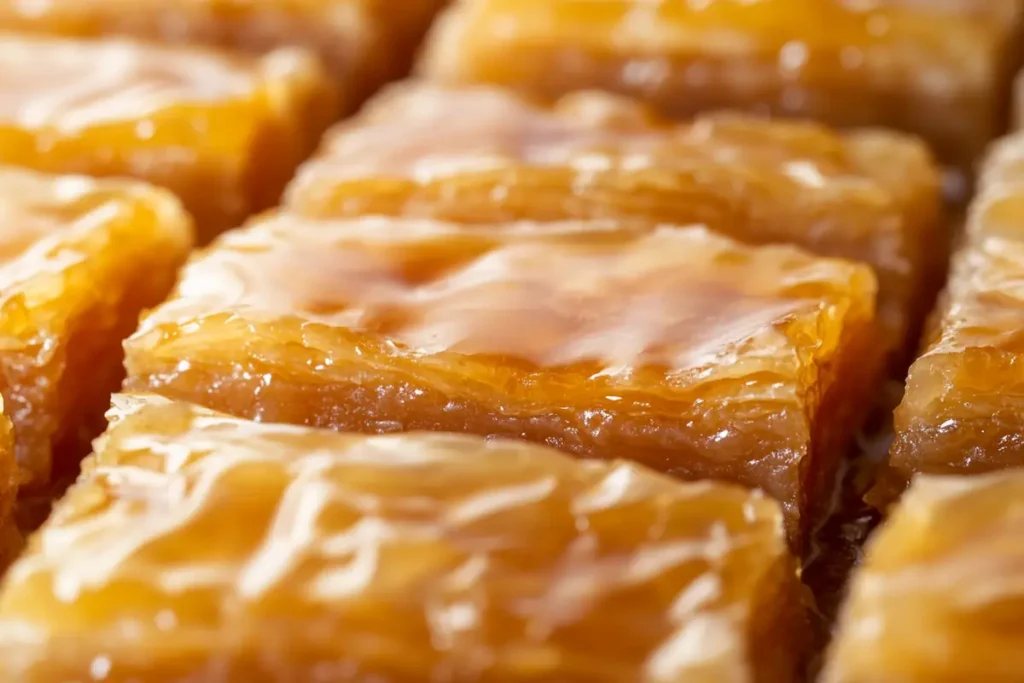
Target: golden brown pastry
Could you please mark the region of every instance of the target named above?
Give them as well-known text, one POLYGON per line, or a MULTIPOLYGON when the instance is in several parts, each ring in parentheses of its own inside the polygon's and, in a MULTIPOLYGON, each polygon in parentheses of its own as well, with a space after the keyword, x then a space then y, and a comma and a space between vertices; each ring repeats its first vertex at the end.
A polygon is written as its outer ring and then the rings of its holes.
POLYGON ((352 109, 381 84, 407 73, 415 50, 435 14, 449 0, 323 0, 87 0, 28 2, 21 0, 0 0, 0 30, 82 37, 126 36, 169 43, 197 44, 240 49, 258 55, 281 47, 301 46, 317 54, 331 71, 337 84, 343 89, 345 109, 352 109))
POLYGON ((828 660, 822 683, 873 683, 896 681, 911 683, 960 683, 964 681, 1022 683, 1024 674, 1019 653, 1024 642, 1019 616, 1024 595, 1024 520, 1020 512, 1024 496, 1024 472, 1016 471, 969 477, 921 477, 915 481, 888 522, 870 542, 863 566, 855 572, 851 589, 828 660))
POLYGON ((955 258, 949 283, 935 315, 935 324, 925 341, 925 350, 911 367, 905 396, 895 415, 896 434, 886 478, 890 487, 903 488, 914 473, 971 473, 1024 465, 1024 403, 1020 398, 1024 389, 1024 346, 1020 332, 1024 327, 1024 208, 1024 135, 1006 139, 995 147, 981 173, 981 190, 970 208, 964 245, 955 258))
POLYGON ((168 193, 134 181, 95 180, 82 177, 52 176, 0 167, 0 359, 0 384, 6 413, 14 423, 17 458, 25 487, 46 486, 54 469, 75 467, 89 438, 102 431, 102 415, 123 375, 121 342, 137 324, 140 311, 159 302, 171 288, 177 268, 183 263, 193 238, 190 221, 178 201, 168 193))
POLYGON ((723 484, 678 482, 628 462, 580 462, 550 449, 518 442, 424 433, 370 437, 239 420, 178 403, 120 396, 113 426, 99 442, 81 477, 8 575, 0 597, 0 679, 27 683, 81 680, 209 683, 366 680, 417 683, 430 679, 500 683, 663 683, 788 683, 798 679, 806 632, 794 562, 787 551, 780 508, 766 496, 723 484))
POLYGON ((274 205, 284 184, 332 117, 326 103, 332 101, 332 85, 314 57, 298 51, 277 52, 259 59, 191 48, 166 47, 116 40, 93 42, 66 39, 21 37, 0 34, 0 161, 50 172, 137 177, 174 190, 194 216, 203 241, 238 223, 249 214, 274 205))
POLYGON ((430 77, 447 82, 488 82, 550 98, 578 89, 599 88, 634 96, 654 104, 667 115, 685 118, 706 110, 737 109, 759 113, 817 119, 839 127, 883 126, 919 134, 931 142, 944 161, 967 169, 1006 123, 1006 90, 1022 51, 1024 6, 1021 0, 762 0, 651 0, 458 0, 441 21, 432 38, 423 69, 430 77))

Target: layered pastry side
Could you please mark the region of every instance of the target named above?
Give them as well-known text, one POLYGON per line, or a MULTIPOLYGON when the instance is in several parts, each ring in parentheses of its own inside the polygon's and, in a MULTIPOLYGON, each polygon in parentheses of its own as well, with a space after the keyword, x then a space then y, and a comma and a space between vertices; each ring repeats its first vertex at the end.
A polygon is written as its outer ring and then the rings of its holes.
POLYGON ((787 550, 780 508, 762 494, 719 483, 682 483, 633 463, 577 460, 540 445, 451 434, 356 435, 284 425, 263 425, 160 399, 116 396, 113 423, 83 467, 83 474, 7 576, 0 597, 0 677, 26 683, 82 680, 210 683, 367 680, 417 683, 426 680, 579 683, 665 683, 789 683, 800 679, 806 626, 795 563, 787 550))
POLYGON ((147 317, 126 345, 129 391, 156 392, 248 418, 373 433, 429 429, 521 438, 544 443, 581 456, 634 459, 658 470, 691 479, 716 478, 763 488, 784 503, 795 541, 799 541, 825 496, 846 443, 874 386, 882 350, 874 323, 875 279, 867 266, 815 257, 791 247, 748 247, 700 228, 631 232, 614 223, 527 224, 465 227, 426 221, 378 218, 343 221, 304 220, 285 215, 256 221, 246 230, 229 233, 186 269, 173 297, 147 317))
POLYGON ((879 318, 901 377, 945 268, 946 229, 940 224, 941 197, 939 173, 924 145, 896 134, 873 132, 840 136, 813 124, 766 122, 740 116, 714 115, 683 124, 669 123, 635 102, 594 92, 569 96, 548 109, 496 89, 481 87, 449 88, 417 83, 396 86, 374 100, 358 117, 328 132, 318 154, 304 165, 285 193, 288 210, 315 217, 394 215, 426 217, 476 224, 521 220, 607 219, 651 230, 661 224, 700 223, 748 243, 794 243, 817 253, 864 261, 874 266, 880 282, 879 318))
POLYGON ((47 486, 53 474, 75 466, 88 449, 88 440, 103 430, 103 414, 123 377, 121 341, 137 326, 140 311, 161 301, 173 285, 176 270, 185 260, 193 238, 190 219, 172 194, 135 181, 101 180, 69 176, 53 176, 0 167, 0 351, 0 386, 6 414, 13 420, 21 485, 29 489, 47 486))
POLYGON ((950 280, 925 339, 923 353, 911 366, 905 396, 895 414, 896 435, 883 488, 901 490, 915 473, 973 473, 1024 465, 1024 342, 1019 331, 1024 328, 1024 135, 1006 139, 994 148, 981 173, 981 190, 971 206, 963 245, 954 259, 950 280))
POLYGON ((234 49, 260 55, 282 47, 301 46, 319 55, 344 93, 344 110, 351 110, 385 82, 408 73, 417 47, 435 15, 449 0, 401 0, 400 9, 387 0, 165 0, 90 0, 27 2, 23 0, 0 0, 0 30, 84 38, 122 36, 175 44, 195 44, 234 49))
POLYGON ((975 681, 1018 683, 1024 681, 1020 655, 1024 640, 1019 618, 1024 595, 1024 520, 1020 501, 1024 500, 1024 473, 1018 470, 967 477, 918 477, 885 526, 870 540, 865 561, 855 574, 822 679, 823 683, 877 683, 881 682, 948 683, 975 681))
POLYGON ((122 40, 93 41, 0 34, 0 162, 56 173, 79 173, 97 176, 133 176, 174 190, 194 216, 203 242, 224 229, 238 225, 247 215, 273 205, 298 163, 307 155, 333 116, 334 89, 316 58, 298 50, 287 50, 256 58, 194 48, 165 47, 122 40))
POLYGON ((551 99, 580 88, 596 88, 631 95, 652 103, 669 116, 686 118, 704 110, 737 109, 776 116, 816 119, 838 127, 883 126, 918 134, 930 141, 944 162, 967 169, 1005 125, 1007 90, 1021 52, 1024 3, 1019 0, 879 0, 865 3, 845 0, 761 0, 757 2, 664 0, 655 2, 566 0, 458 0, 440 21, 428 43, 422 71, 432 78, 451 83, 488 82, 551 99))

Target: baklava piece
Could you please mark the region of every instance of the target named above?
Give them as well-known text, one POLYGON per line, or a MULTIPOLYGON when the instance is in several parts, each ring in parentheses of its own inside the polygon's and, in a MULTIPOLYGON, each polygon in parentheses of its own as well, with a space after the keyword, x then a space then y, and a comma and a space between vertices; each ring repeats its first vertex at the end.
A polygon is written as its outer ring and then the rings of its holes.
POLYGON ((192 240, 191 223, 178 201, 171 194, 134 181, 102 180, 65 176, 48 176, 20 170, 0 169, 0 332, 0 386, 7 414, 14 423, 17 459, 24 487, 46 486, 55 468, 73 467, 86 451, 89 439, 102 431, 104 410, 123 377, 121 341, 137 326, 140 311, 161 301, 172 287, 177 269, 184 261, 192 240))
POLYGON ((926 477, 917 478, 887 523, 870 542, 865 561, 855 573, 822 683, 877 683, 881 682, 946 683, 977 682, 1024 683, 1020 654, 1024 639, 1019 617, 1024 599, 1024 517, 1020 501, 1024 500, 1024 473, 1016 471, 968 477, 926 477))
POLYGON ((748 2, 666 0, 659 2, 568 0, 458 0, 442 20, 430 41, 423 72, 445 82, 489 82, 551 99, 580 88, 598 88, 634 96, 654 104, 668 116, 685 118, 707 110, 736 109, 772 115, 817 119, 838 127, 883 126, 918 134, 931 142, 944 161, 967 170, 989 141, 1001 132, 1006 120, 1006 95, 1021 52, 1023 3, 1019 0, 956 0, 945 2, 894 0, 855 2, 839 0, 763 0, 748 2))
POLYGON ((166 47, 116 40, 100 42, 0 35, 0 161, 50 172, 136 177, 174 190, 194 216, 203 241, 222 230, 234 226, 250 214, 275 204, 286 182, 331 119, 324 107, 332 98, 332 87, 316 59, 299 51, 284 50, 258 59, 199 49, 166 47))
POLYGON ((447 88, 416 84, 397 86, 370 104, 363 114, 329 132, 316 158, 305 164, 285 195, 289 210, 311 216, 405 215, 479 224, 519 220, 603 219, 653 229, 662 224, 701 224, 747 243, 795 243, 816 253, 865 261, 875 268, 880 284, 879 316, 887 344, 902 374, 945 267, 946 231, 940 223, 941 199, 939 174, 925 147, 896 134, 868 133, 839 136, 813 124, 769 122, 734 116, 708 116, 686 124, 673 124, 656 117, 646 108, 616 97, 592 93, 563 98, 550 110, 491 88, 447 88))
POLYGON ((157 392, 248 418, 373 433, 423 429, 522 438, 551 445, 581 456, 630 458, 681 477, 723 479, 763 488, 784 503, 797 540, 819 504, 875 380, 881 351, 873 321, 875 280, 867 266, 814 257, 790 247, 748 247, 698 228, 629 233, 612 224, 509 225, 467 230, 460 226, 384 218, 323 222, 281 216, 230 234, 186 269, 175 295, 146 319, 126 345, 129 390, 157 392))
POLYGON ((660 683, 664 681, 746 681, 784 683, 798 680, 806 630, 795 566, 787 550, 779 506, 760 493, 716 483, 682 483, 628 462, 581 462, 539 445, 458 435, 422 434, 367 436, 244 421, 178 403, 119 396, 120 414, 83 468, 84 473, 9 573, 0 598, 0 674, 4 680, 28 683, 80 680, 161 683, 185 681, 451 681, 660 683))
POLYGON ((392 0, 151 0, 75 0, 71 2, 25 2, 21 0, 0 0, 0 29, 28 33, 40 33, 79 37, 125 36, 168 43, 196 44, 237 49, 259 55, 282 47, 301 46, 319 55, 344 93, 345 110, 353 108, 385 82, 408 73, 416 49, 436 13, 449 0, 403 0, 397 4, 392 0))
POLYGON ((977 472, 1024 465, 1024 311, 1024 136, 1005 140, 995 148, 982 173, 982 187, 970 210, 963 245, 954 260, 951 276, 921 356, 912 364, 904 398, 895 415, 896 437, 885 479, 888 485, 901 490, 916 472, 943 474, 977 472))

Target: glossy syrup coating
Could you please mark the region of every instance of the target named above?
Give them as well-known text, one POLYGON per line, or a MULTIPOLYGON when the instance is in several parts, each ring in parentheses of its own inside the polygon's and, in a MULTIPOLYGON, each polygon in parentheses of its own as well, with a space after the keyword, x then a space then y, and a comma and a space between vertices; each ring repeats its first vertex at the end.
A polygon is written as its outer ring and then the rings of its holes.
POLYGON ((614 224, 508 225, 474 229, 425 221, 378 218, 323 222, 280 216, 227 235, 187 268, 174 296, 147 318, 126 345, 129 390, 162 393, 249 418, 375 433, 422 429, 514 437, 545 443, 582 456, 632 458, 654 468, 688 478, 719 478, 762 487, 784 503, 795 539, 800 538, 864 402, 881 351, 873 322, 874 277, 866 266, 816 258, 789 247, 753 249, 695 227, 628 234, 614 224))
POLYGON ((924 145, 895 133, 867 132, 840 136, 813 124, 767 122, 739 116, 713 115, 683 124, 667 123, 642 105, 594 92, 563 98, 549 109, 486 86, 451 88, 414 83, 397 86, 374 100, 356 119, 340 124, 327 135, 317 155, 303 166, 285 194, 288 209, 311 216, 399 215, 429 217, 475 224, 520 220, 606 219, 651 230, 664 223, 700 223, 748 243, 794 243, 817 253, 865 261, 874 267, 880 282, 879 314, 886 342, 905 369, 905 347, 916 344, 920 320, 924 317, 945 266, 945 231, 939 224, 941 197, 938 171, 924 145))
POLYGON ((126 36, 168 43, 197 44, 238 49, 259 55, 281 47, 302 46, 320 56, 344 92, 345 109, 353 108, 383 83, 407 73, 415 50, 435 14, 448 0, 401 0, 399 10, 393 0, 75 0, 71 2, 59 0, 0 0, 0 30, 82 37, 126 36))
POLYGON ((994 149, 981 173, 981 190, 971 206, 964 244, 954 260, 951 276, 926 339, 924 351, 911 367, 904 399, 895 413, 896 439, 891 450, 886 486, 900 490, 914 473, 972 473, 1024 465, 1024 405, 1019 398, 1024 390, 1024 347, 1020 334, 1024 321, 1024 135, 1006 139, 994 149))
POLYGON ((959 683, 966 681, 1021 683, 1024 679, 1020 656, 1024 635, 1019 617, 1024 601, 1024 534, 1024 472, 1012 471, 969 477, 921 477, 915 481, 887 523, 869 542, 865 563, 856 572, 826 667, 822 683, 959 683))
POLYGON ((184 262, 193 238, 190 220, 178 201, 168 193, 137 182, 48 175, 0 167, 0 350, 0 385, 6 413, 14 423, 17 457, 23 485, 30 488, 47 484, 54 469, 75 466, 90 438, 100 432, 109 396, 123 378, 121 342, 137 324, 140 311, 159 302, 171 288, 177 268, 184 262))
POLYGON ((639 97, 673 117, 689 117, 700 111, 731 109, 820 120, 839 127, 884 126, 919 134, 930 141, 946 162, 967 168, 1006 122, 1005 92, 1021 52, 1023 4, 1020 0, 735 0, 655 0, 640 2, 625 0, 459 0, 439 23, 429 44, 422 71, 445 82, 488 82, 551 98, 582 88, 598 88, 639 97))
POLYGON ((114 424, 97 443, 81 477, 7 577, 0 598, 0 674, 3 680, 36 683, 80 680, 168 682, 423 681, 638 683, 787 683, 798 679, 805 625, 795 567, 786 547, 780 508, 762 494, 711 482, 684 484, 628 462, 581 462, 542 446, 450 434, 363 436, 238 420, 180 403, 137 397, 115 397, 114 424))
POLYGON ((0 34, 0 162, 51 172, 111 176, 133 176, 174 190, 194 215, 202 240, 239 223, 246 215, 273 205, 287 180, 331 118, 332 88, 316 59, 299 51, 280 51, 259 59, 199 49, 166 47, 120 40, 97 42, 0 34))

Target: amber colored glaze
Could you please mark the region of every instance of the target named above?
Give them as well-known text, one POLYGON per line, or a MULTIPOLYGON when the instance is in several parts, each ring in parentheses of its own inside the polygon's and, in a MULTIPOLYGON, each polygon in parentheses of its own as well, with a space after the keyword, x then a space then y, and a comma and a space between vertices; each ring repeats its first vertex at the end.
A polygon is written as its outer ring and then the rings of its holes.
POLYGON ((281 51, 259 59, 197 49, 164 47, 116 40, 98 42, 0 35, 0 162, 51 172, 111 176, 134 176, 174 190, 190 210, 204 239, 235 225, 251 213, 273 205, 286 181, 331 119, 332 87, 315 59, 299 51, 281 51))
POLYGON ((869 542, 864 565, 855 573, 822 683, 872 683, 898 681, 921 683, 961 683, 965 681, 1020 683, 1024 678, 1020 657, 1024 636, 1019 616, 1024 602, 1024 518, 1021 514, 1021 502, 1024 498, 1024 473, 1017 471, 967 477, 921 477, 915 481, 887 523, 869 542))
POLYGON ((23 0, 0 0, 0 30, 80 37, 127 36, 168 43, 181 43, 235 48, 259 55, 281 47, 302 46, 320 56, 345 94, 345 109, 351 109, 385 82, 408 72, 415 49, 436 13, 448 0, 349 0, 72 0, 46 0, 27 3, 23 0))
POLYGON ((0 169, 0 354, 0 392, 15 429, 17 458, 25 485, 45 486, 54 467, 75 465, 89 439, 102 430, 102 418, 111 394, 122 378, 120 341, 135 327, 141 310, 162 300, 173 284, 176 269, 183 263, 192 242, 191 225, 186 213, 169 193, 132 181, 48 176, 20 170, 0 169))
POLYGON ((923 144, 897 134, 869 132, 840 136, 813 124, 767 122, 736 116, 707 116, 685 124, 666 123, 644 107, 616 97, 592 93, 563 98, 549 110, 492 88, 452 88, 410 84, 397 86, 372 102, 357 119, 338 125, 326 138, 316 158, 304 165, 286 193, 288 209, 307 215, 337 217, 379 214, 429 217, 475 224, 522 220, 606 219, 652 229, 663 223, 702 224, 748 243, 794 243, 817 253, 865 261, 874 267, 880 282, 879 319, 901 375, 945 266, 945 232, 939 221, 941 198, 939 174, 923 144))
POLYGON ((1019 330, 1024 329, 1024 165, 1024 135, 1006 139, 994 149, 981 173, 981 189, 970 209, 963 246, 955 258, 951 276, 926 339, 924 351, 911 367, 905 398, 895 413, 896 437, 884 486, 900 490, 914 473, 957 473, 978 472, 1024 465, 1024 343, 1019 330))
POLYGON ((82 476, 6 578, 0 600, 0 678, 27 683, 80 680, 229 683, 363 680, 418 683, 425 680, 576 683, 788 683, 798 679, 806 631, 795 564, 787 551, 780 508, 764 495, 713 482, 684 484, 629 462, 581 462, 542 446, 458 435, 414 434, 369 437, 280 425, 262 425, 147 397, 117 397, 114 423, 85 464, 82 476))
POLYGON ((1022 0, 750 0, 656 0, 644 2, 622 0, 460 0, 440 22, 429 44, 422 71, 435 79, 450 82, 488 82, 549 98, 583 88, 598 88, 634 96, 654 104, 667 115, 686 118, 704 110, 731 109, 815 119, 840 127, 884 126, 919 134, 930 141, 945 161, 967 169, 1006 122, 1006 89, 1021 51, 1022 0))
POLYGON ((471 229, 426 221, 374 218, 326 223, 281 216, 229 234, 187 268, 174 296, 147 318, 126 345, 129 389, 162 393, 249 418, 369 432, 427 429, 526 438, 584 456, 633 458, 656 469, 691 478, 721 478, 763 487, 784 503, 796 538, 832 472, 873 380, 881 351, 873 324, 874 277, 868 267, 814 257, 788 247, 750 248, 694 227, 631 234, 612 224, 521 225, 471 229))

